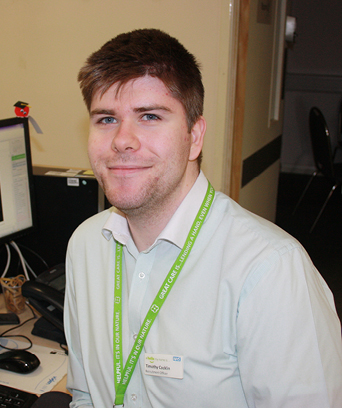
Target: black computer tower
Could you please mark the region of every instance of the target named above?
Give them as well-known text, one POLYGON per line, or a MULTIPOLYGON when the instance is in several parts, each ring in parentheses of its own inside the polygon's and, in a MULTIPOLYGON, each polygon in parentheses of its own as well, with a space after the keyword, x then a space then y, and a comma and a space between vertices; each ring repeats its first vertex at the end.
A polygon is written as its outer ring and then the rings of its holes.
MULTIPOLYGON (((94 176, 88 171, 76 171, 65 169, 53 169, 35 166, 33 170, 35 197, 35 204, 37 217, 35 231, 29 235, 19 238, 16 242, 30 265, 38 275, 46 269, 44 262, 50 267, 64 262, 69 238, 80 223, 91 216, 109 206, 94 176)), ((19 257, 15 262, 11 261, 11 269, 15 269, 12 274, 9 270, 8 276, 14 276, 20 269, 19 257)), ((0 255, 0 267, 4 263, 5 253, 0 255)), ((15 251, 11 247, 11 253, 16 257, 15 251)))

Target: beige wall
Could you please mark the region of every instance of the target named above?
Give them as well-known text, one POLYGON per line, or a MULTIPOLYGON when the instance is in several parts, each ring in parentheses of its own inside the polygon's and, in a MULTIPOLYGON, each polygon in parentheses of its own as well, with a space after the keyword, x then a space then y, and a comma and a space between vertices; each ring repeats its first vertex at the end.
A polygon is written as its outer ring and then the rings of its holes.
POLYGON ((86 149, 88 118, 76 80, 77 72, 89 54, 97 49, 106 41, 121 32, 139 28, 160 28, 176 37, 193 53, 197 56, 203 68, 203 77, 206 90, 205 113, 208 123, 208 129, 205 143, 203 169, 216 188, 220 190, 222 181, 225 123, 229 33, 229 0, 223 0, 100 0, 62 0, 56 1, 28 0, 1 0, 1 26, 0 49, 1 54, 0 103, 0 118, 14 117, 13 104, 19 99, 32 105, 31 115, 43 130, 43 135, 37 134, 31 126, 31 142, 34 164, 38 165, 89 168, 86 149))
MULTIPOLYGON (((247 158, 270 142, 282 133, 282 105, 280 112, 280 120, 269 123, 269 109, 271 86, 272 58, 273 52, 274 26, 274 15, 273 13, 272 24, 263 24, 257 22, 257 10, 258 0, 250 0, 250 7, 249 38, 248 42, 246 87, 242 155, 242 160, 247 158)), ((279 160, 269 168, 242 188, 240 192, 239 203, 246 208, 272 221, 275 219, 279 166, 279 160)))
POLYGON ((279 172, 280 165, 279 160, 268 168, 258 177, 254 179, 241 190, 239 203, 245 208, 254 213, 273 222, 275 221, 276 211, 276 200, 277 196, 279 172))

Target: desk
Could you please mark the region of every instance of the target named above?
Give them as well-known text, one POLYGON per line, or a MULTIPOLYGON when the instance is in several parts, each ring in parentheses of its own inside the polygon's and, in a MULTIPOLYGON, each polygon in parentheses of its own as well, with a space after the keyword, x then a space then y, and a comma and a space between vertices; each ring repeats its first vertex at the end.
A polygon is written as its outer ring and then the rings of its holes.
MULTIPOLYGON (((32 335, 31 333, 34 324, 37 319, 35 319, 28 322, 23 326, 11 331, 9 334, 13 335, 16 334, 24 335, 30 338, 31 342, 37 345, 58 349, 61 348, 57 342, 32 335)), ((24 312, 18 315, 21 323, 32 317, 32 313, 29 307, 27 305, 24 312)), ((62 380, 53 388, 53 392, 54 391, 68 392, 66 388, 66 376, 64 376, 62 380)), ((0 294, 0 313, 6 313, 7 311, 4 300, 3 294, 0 294)), ((3 332, 8 329, 15 326, 12 325, 8 326, 3 324, 0 328, 0 332, 3 332)), ((37 312, 35 313, 39 316, 37 312)))

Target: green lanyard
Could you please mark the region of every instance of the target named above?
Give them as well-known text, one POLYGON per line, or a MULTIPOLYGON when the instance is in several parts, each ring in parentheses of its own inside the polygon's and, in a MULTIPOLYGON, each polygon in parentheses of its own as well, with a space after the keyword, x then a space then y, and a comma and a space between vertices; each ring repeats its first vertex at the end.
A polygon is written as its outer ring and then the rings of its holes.
POLYGON ((214 197, 214 189, 208 181, 208 188, 204 199, 193 223, 185 243, 180 253, 160 288, 144 320, 128 358, 124 368, 123 367, 122 338, 122 251, 123 247, 121 243, 116 243, 115 283, 114 300, 113 345, 114 371, 114 378, 116 395, 114 407, 123 404, 125 393, 138 360, 148 333, 161 308, 181 271, 197 237, 204 221, 208 213, 214 197))

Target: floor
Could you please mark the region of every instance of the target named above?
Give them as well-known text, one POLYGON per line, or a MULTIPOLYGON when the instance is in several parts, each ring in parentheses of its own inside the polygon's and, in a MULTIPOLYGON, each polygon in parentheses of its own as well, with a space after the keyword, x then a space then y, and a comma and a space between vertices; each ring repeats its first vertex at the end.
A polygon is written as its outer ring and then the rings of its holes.
POLYGON ((310 186, 301 204, 293 215, 292 213, 310 177, 311 176, 304 175, 281 173, 279 180, 278 200, 277 209, 276 223, 300 241, 307 251, 318 269, 334 294, 336 307, 340 319, 342 322, 342 197, 340 187, 335 191, 317 224, 311 233, 309 231, 325 200, 331 188, 331 184, 322 177, 316 177, 310 186))

